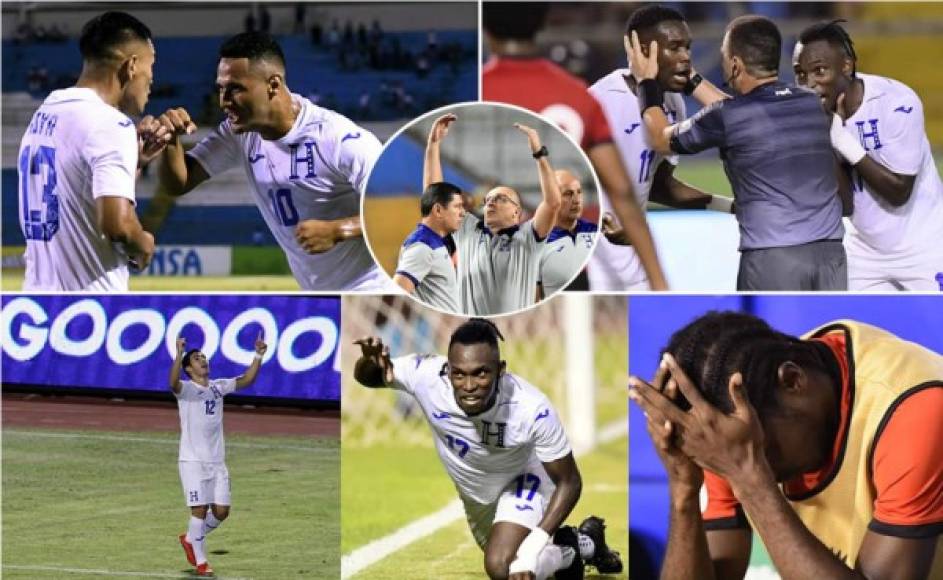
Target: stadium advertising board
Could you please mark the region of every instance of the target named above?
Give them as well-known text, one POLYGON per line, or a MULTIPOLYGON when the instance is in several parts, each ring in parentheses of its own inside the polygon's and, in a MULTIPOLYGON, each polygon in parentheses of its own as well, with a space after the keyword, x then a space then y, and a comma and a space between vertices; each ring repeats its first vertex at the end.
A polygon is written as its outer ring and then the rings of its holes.
POLYGON ((165 276, 224 276, 230 274, 232 269, 232 248, 228 246, 195 246, 161 245, 156 247, 150 266, 140 275, 165 276))
POLYGON ((242 395, 303 400, 340 401, 340 375, 336 360, 339 339, 340 299, 335 297, 259 296, 155 296, 4 296, 2 304, 2 361, 4 382, 54 387, 166 391, 169 371, 176 351, 177 336, 187 339, 187 348, 200 348, 210 360, 210 377, 232 377, 242 374, 254 356, 254 341, 262 331, 268 347, 258 379, 252 387, 238 392, 242 395))

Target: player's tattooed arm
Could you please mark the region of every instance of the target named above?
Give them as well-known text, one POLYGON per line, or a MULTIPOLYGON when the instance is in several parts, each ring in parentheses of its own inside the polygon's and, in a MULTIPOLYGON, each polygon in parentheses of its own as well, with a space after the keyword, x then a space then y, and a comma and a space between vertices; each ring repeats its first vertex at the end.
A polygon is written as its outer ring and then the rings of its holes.
POLYGON ((143 229, 131 201, 123 197, 103 196, 96 199, 96 206, 99 229, 109 241, 120 244, 129 257, 130 265, 135 268, 141 270, 146 269, 150 262, 154 252, 154 236, 143 229))
POLYGON ((432 127, 428 136, 424 159, 423 174, 423 191, 431 184, 444 181, 444 177, 441 164, 440 153, 440 144, 447 134, 450 126, 457 118, 455 114, 446 114, 436 119, 432 127))
MULTIPOLYGON (((534 230, 537 236, 542 239, 547 237, 556 221, 558 212, 562 204, 562 196, 547 154, 543 154, 536 159, 538 170, 542 199, 535 212, 533 223, 534 230)), ((534 155, 541 151, 542 146, 538 132, 531 127, 515 122, 515 127, 527 136, 530 152, 534 155)))
POLYGON ((255 354, 252 362, 244 374, 236 379, 235 389, 241 389, 251 386, 257 378, 263 357, 268 347, 264 340, 263 334, 261 330, 255 342, 255 354))
POLYGON ((386 387, 394 381, 393 367, 388 346, 384 345, 381 339, 377 337, 367 337, 353 341, 354 344, 361 347, 361 357, 357 360, 354 370, 354 378, 364 386, 372 388, 386 387))
POLYGON ((182 337, 178 337, 176 341, 176 353, 174 361, 171 368, 169 382, 170 389, 176 394, 180 393, 182 386, 180 382, 180 376, 182 368, 182 363, 186 348, 186 339, 182 337))
POLYGON ((192 134, 197 128, 185 109, 177 108, 168 110, 156 120, 171 133, 171 138, 163 149, 162 157, 158 173, 159 189, 171 196, 180 196, 190 191, 198 185, 209 178, 209 174, 195 158, 185 155, 184 146, 180 139, 181 135, 192 134))
POLYGON ((337 243, 353 238, 362 236, 362 227, 359 215, 353 217, 331 220, 304 220, 296 227, 295 234, 296 240, 308 254, 317 254, 326 252, 334 248, 337 243))

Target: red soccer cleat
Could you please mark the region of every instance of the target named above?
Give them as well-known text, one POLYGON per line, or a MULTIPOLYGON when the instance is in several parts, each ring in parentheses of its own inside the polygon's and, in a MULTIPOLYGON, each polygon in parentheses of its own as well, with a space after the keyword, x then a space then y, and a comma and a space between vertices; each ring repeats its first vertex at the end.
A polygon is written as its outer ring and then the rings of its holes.
POLYGON ((196 566, 196 561, 194 552, 191 544, 187 541, 186 537, 186 533, 179 535, 179 540, 181 545, 185 552, 188 563, 193 566, 196 566))
POLYGON ((210 566, 208 562, 204 562, 203 564, 198 565, 196 570, 197 576, 213 576, 215 575, 213 570, 210 566))

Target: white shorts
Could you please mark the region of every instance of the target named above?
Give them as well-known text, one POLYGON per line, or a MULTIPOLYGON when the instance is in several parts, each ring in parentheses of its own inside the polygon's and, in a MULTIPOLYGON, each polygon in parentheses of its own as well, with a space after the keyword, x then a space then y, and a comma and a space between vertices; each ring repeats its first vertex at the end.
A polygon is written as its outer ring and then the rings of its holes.
POLYGON ((483 550, 486 546, 493 524, 499 522, 508 522, 515 523, 530 529, 535 528, 543 518, 545 510, 555 489, 555 485, 541 468, 538 473, 525 473, 511 481, 504 489, 495 502, 483 505, 462 496, 468 524, 475 540, 483 550))
POLYGON ((941 288, 936 276, 943 273, 943 249, 927 248, 922 252, 909 255, 885 255, 879 252, 870 250, 861 240, 851 236, 846 236, 844 243, 846 249, 848 265, 848 290, 863 292, 914 291, 923 292, 939 292, 941 288))
POLYGON ((588 264, 587 272, 591 291, 612 292, 637 291, 646 291, 650 290, 647 277, 634 250, 631 246, 620 246, 609 243, 605 238, 601 238, 597 244, 588 264))
POLYGON ((221 462, 217 463, 193 461, 179 461, 179 471, 184 495, 187 506, 203 506, 211 504, 229 506, 231 505, 231 493, 229 473, 225 464, 221 462))

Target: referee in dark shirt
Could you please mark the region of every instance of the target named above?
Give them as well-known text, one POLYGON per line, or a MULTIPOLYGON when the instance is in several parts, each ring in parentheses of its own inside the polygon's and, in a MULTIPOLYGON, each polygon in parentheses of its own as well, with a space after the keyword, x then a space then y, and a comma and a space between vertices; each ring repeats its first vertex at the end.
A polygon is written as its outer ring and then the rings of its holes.
MULTIPOLYGON (((737 96, 717 100, 680 124, 670 125, 661 107, 663 96, 655 78, 657 74, 657 43, 642 48, 633 34, 630 47, 633 75, 640 80, 638 94, 644 121, 656 151, 691 154, 717 146, 735 197, 736 214, 739 222, 741 258, 737 283, 737 290, 847 290, 847 271, 842 222, 843 209, 850 211, 850 193, 840 171, 829 137, 830 119, 814 92, 778 81, 778 68, 782 47, 781 35, 773 22, 763 17, 750 15, 734 19, 727 27, 721 48, 725 81, 737 96)), ((693 74, 688 86, 691 90, 704 80, 693 74)))

